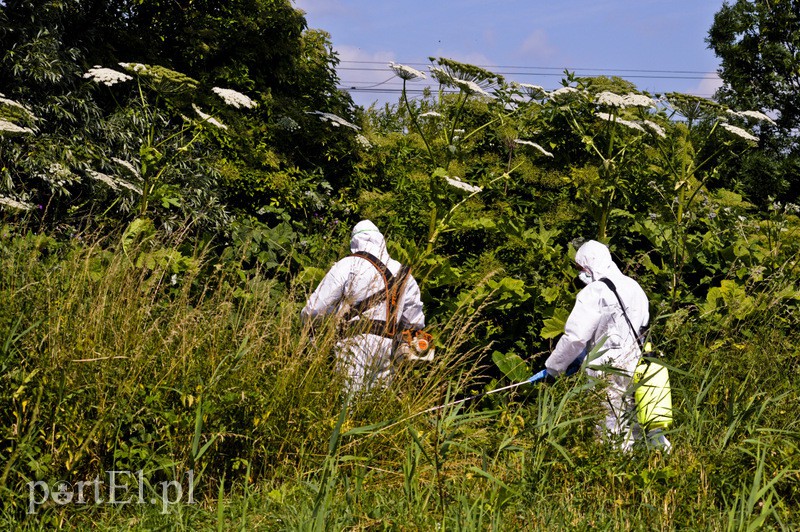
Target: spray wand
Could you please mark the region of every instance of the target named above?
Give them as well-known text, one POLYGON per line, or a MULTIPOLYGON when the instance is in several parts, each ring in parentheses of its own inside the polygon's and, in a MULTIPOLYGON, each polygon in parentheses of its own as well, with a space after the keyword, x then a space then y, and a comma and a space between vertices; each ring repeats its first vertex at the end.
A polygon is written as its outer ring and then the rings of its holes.
MULTIPOLYGON (((547 379, 549 375, 547 369, 542 369, 527 379, 523 381, 465 398, 430 408, 413 415, 412 417, 422 414, 439 410, 451 406, 483 397, 488 395, 515 388, 527 384, 532 384, 547 379)), ((580 354, 567 368, 563 375, 570 376, 578 372, 581 367, 587 354, 585 348, 580 354)))
POLYGON ((545 379, 548 375, 547 370, 543 369, 524 381, 523 381, 485 392, 458 400, 439 405, 417 413, 412 417, 442 409, 486 396, 503 391, 509 390, 526 384, 532 384, 545 379))

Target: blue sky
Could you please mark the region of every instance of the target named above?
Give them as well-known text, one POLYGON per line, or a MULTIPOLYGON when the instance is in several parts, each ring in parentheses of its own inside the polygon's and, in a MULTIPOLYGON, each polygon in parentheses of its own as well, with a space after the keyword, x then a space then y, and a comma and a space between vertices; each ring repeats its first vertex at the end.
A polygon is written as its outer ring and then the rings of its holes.
MULTIPOLYGON (((428 56, 444 57, 480 66, 504 75, 508 80, 541 85, 548 89, 557 87, 565 67, 581 75, 618 75, 635 83, 639 89, 654 92, 676 91, 711 97, 719 82, 716 72, 719 62, 704 41, 715 14, 722 6, 724 0, 457 0, 294 0, 295 6, 305 11, 309 27, 327 31, 341 60, 338 73, 343 86, 363 89, 351 92, 357 104, 368 105, 374 101, 395 103, 402 83, 386 65, 390 61, 412 66, 427 73, 428 56)), ((432 82, 421 82, 409 85, 417 90, 432 82)))

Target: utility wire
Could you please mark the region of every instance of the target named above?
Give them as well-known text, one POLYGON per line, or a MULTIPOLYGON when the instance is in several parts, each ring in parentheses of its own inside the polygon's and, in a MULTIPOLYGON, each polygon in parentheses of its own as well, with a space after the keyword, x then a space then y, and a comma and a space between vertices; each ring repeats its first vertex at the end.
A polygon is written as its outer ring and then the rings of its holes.
MULTIPOLYGON (((717 72, 689 70, 635 69, 588 68, 511 65, 474 65, 482 68, 491 69, 494 74, 506 76, 562 77, 564 70, 571 71, 582 77, 595 77, 603 75, 623 74, 624 79, 679 80, 703 80, 712 77, 719 77, 717 72)), ((367 85, 360 85, 367 80, 340 81, 340 89, 358 92, 385 93, 402 93, 401 83, 389 83, 394 77, 381 82, 367 85)), ((380 61, 342 60, 337 70, 341 71, 362 72, 372 72, 385 71, 388 63, 380 61)), ((423 81, 422 88, 412 86, 406 87, 406 92, 410 94, 421 94, 426 89, 437 89, 437 84, 423 81)), ((413 62, 403 62, 409 66, 425 66, 431 63, 413 62)), ((446 90, 445 92, 459 92, 446 90)))
MULTIPOLYGON (((340 81, 338 89, 352 92, 369 93, 394 94, 401 94, 403 90, 402 85, 389 86, 385 86, 385 81, 375 85, 358 85, 359 81, 340 81)), ((428 89, 438 93, 438 85, 419 85, 415 87, 406 86, 406 94, 423 94, 428 89)), ((709 97, 713 96, 713 93, 707 93, 691 92, 696 96, 709 97)), ((457 94, 459 91, 455 89, 444 89, 442 92, 446 94, 457 94)), ((648 91, 661 93, 672 92, 671 90, 666 90, 652 91, 648 91)), ((685 92, 678 89, 676 92, 685 92)))
MULTIPOLYGON (((522 76, 559 77, 563 76, 563 70, 572 71, 582 77, 612 76, 623 72, 625 79, 679 80, 696 80, 701 81, 710 77, 720 78, 718 73, 698 70, 673 70, 620 68, 616 69, 604 68, 565 68, 541 66, 507 65, 474 65, 481 68, 492 69, 493 73, 505 76, 522 76)), ((365 81, 340 81, 340 89, 345 90, 368 93, 402 93, 402 87, 400 83, 389 83, 393 77, 381 82, 368 85, 361 85, 365 81), (376 88, 387 84, 386 87, 376 88)), ((340 71, 361 72, 382 72, 387 70, 387 63, 383 61, 366 61, 344 60, 336 70, 340 71)), ((405 91, 409 94, 420 94, 426 89, 437 89, 439 85, 421 80, 416 81, 423 81, 422 86, 407 86, 405 91)), ((401 63, 410 66, 425 66, 431 63, 411 62, 401 63)), ((706 97, 712 95, 697 95, 706 97)), ((446 90, 445 92, 459 92, 446 90)))
MULTIPOLYGON (((396 76, 391 76, 383 81, 370 85, 366 85, 357 89, 357 90, 361 90, 372 89, 379 86, 383 85, 393 80, 396 76)), ((346 82, 342 81, 341 83, 347 84, 356 83, 361 83, 361 81, 353 82, 346 82)), ((356 87, 351 87, 354 89, 356 87)), ((391 89, 394 90, 396 89, 391 89)), ((403 89, 398 89, 401 90, 403 89)))
MULTIPOLYGON (((538 70, 556 70, 562 72, 565 70, 597 71, 604 72, 640 72, 651 73, 674 74, 717 74, 716 71, 676 70, 648 69, 631 69, 609 68, 583 67, 554 67, 540 66, 518 65, 473 65, 481 68, 488 69, 515 69, 538 70)), ((387 63, 382 61, 373 61, 343 60, 339 64, 349 63, 356 64, 381 65, 385 69, 387 63)), ((411 62, 401 63, 410 66, 429 66, 431 63, 411 62)))
MULTIPOLYGON (((655 75, 659 72, 670 72, 668 71, 650 71, 630 70, 625 72, 643 72, 643 74, 626 74, 625 78, 652 79, 686 79, 701 80, 706 79, 711 75, 716 76, 716 73, 709 73, 703 76, 695 75, 655 75)), ((515 75, 520 76, 536 76, 559 77, 564 75, 560 73, 540 72, 528 72, 496 71, 493 73, 505 76, 515 75)), ((382 68, 350 67, 338 67, 337 71, 350 71, 375 72, 386 71, 382 68)), ((595 77, 604 74, 585 74, 584 77, 595 77)), ((624 71, 607 71, 610 72, 622 72, 624 71)), ((577 75, 581 74, 576 70, 577 75)), ((599 72, 599 69, 593 69, 599 72)))
MULTIPOLYGON (((380 94, 396 94, 398 95, 402 93, 402 89, 400 88, 395 89, 391 88, 361 88, 350 85, 348 86, 339 86, 338 89, 348 92, 380 94)), ((410 95, 424 94, 424 89, 410 89, 406 88, 406 93, 410 95)), ((687 92, 687 94, 689 94, 700 97, 709 98, 713 96, 713 94, 709 93, 687 92)), ((456 94, 460 91, 452 90, 445 90, 444 94, 456 94)), ((658 92, 659 94, 672 91, 667 90, 663 91, 650 91, 653 92, 658 92)), ((676 92, 685 92, 687 91, 673 91, 676 92)))

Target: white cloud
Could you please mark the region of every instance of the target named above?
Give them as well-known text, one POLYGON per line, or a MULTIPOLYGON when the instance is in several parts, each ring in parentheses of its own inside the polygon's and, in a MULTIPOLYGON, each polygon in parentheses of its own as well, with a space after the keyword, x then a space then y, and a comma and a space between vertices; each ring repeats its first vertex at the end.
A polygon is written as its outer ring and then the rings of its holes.
POLYGON ((315 16, 321 16, 346 13, 346 7, 338 0, 292 0, 296 8, 301 10, 308 14, 312 14, 315 16))
POLYGON ((700 81, 696 87, 687 91, 688 93, 708 98, 712 97, 718 88, 719 89, 722 85, 722 81, 717 74, 708 74, 700 81))
POLYGON ((545 60, 553 58, 557 52, 556 48, 549 43, 548 37, 545 31, 541 29, 536 29, 530 34, 525 39, 519 47, 519 52, 530 59, 545 60))

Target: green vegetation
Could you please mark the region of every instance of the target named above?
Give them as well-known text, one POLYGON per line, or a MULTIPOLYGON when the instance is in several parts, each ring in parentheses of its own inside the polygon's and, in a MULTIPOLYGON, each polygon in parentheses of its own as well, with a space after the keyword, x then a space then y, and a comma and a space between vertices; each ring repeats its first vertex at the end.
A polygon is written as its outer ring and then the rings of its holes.
MULTIPOLYGON (((252 0, 225 4, 101 1, 88 12, 81 3, 6 1, 0 9, 3 93, 0 103, 0 528, 355 530, 466 530, 585 529, 792 530, 800 527, 800 399, 798 358, 800 223, 797 192, 783 185, 758 194, 740 170, 793 141, 766 113, 682 94, 646 95, 621 78, 576 78, 567 71, 559 91, 514 83, 479 67, 433 57, 430 71, 443 90, 379 109, 355 109, 336 88, 335 59, 324 32, 311 31, 287 0, 252 0), (584 375, 440 408, 446 403, 524 379, 537 369, 561 332, 574 298, 572 258, 578 238, 600 238, 651 297, 652 338, 671 370, 675 416, 670 456, 642 448, 624 456, 597 442, 598 391, 584 375), (332 362, 334 324, 312 332, 299 322, 300 308, 329 265, 347 252, 349 229, 361 218, 371 218, 387 235, 392 256, 413 267, 438 353, 433 364, 400 367, 390 387, 347 398, 332 362), (164 38, 140 39, 144 27, 164 38)), ((390 66, 408 85, 423 73, 402 65, 390 66)))
MULTIPOLYGON (((200 250, 189 258, 193 267, 174 285, 167 267, 139 268, 113 245, 64 244, 42 235, 16 234, 6 227, 2 241, 2 423, 4 526, 129 528, 310 529, 376 528, 536 529, 540 528, 709 529, 794 528, 798 495, 797 348, 781 325, 782 284, 770 280, 754 299, 712 299, 715 310, 681 311, 666 318, 659 326, 673 376, 676 424, 671 437, 676 449, 669 457, 642 449, 623 456, 596 443, 593 431, 598 401, 585 377, 566 379, 551 387, 521 388, 517 394, 491 395, 475 404, 418 414, 461 393, 478 393, 476 352, 465 349, 473 330, 488 326, 481 310, 466 304, 437 326, 439 361, 429 368, 402 368, 394 384, 348 405, 340 394, 341 382, 330 366, 331 336, 323 333, 311 340, 297 318, 310 284, 298 280, 287 285, 255 272, 243 278, 213 268, 218 264, 200 250), (160 496, 160 484, 194 471, 194 504, 173 504, 163 515, 161 503, 137 505, 137 484, 116 495, 128 505, 36 505, 29 516, 29 481, 42 480, 55 491, 56 480, 91 480, 107 471, 141 471, 145 480, 145 500, 160 496), (737 319, 743 304, 759 310, 737 319)), ((488 291, 488 301, 503 296, 482 282, 472 292, 488 291)), ((782 317, 796 327, 796 316, 782 317)))

